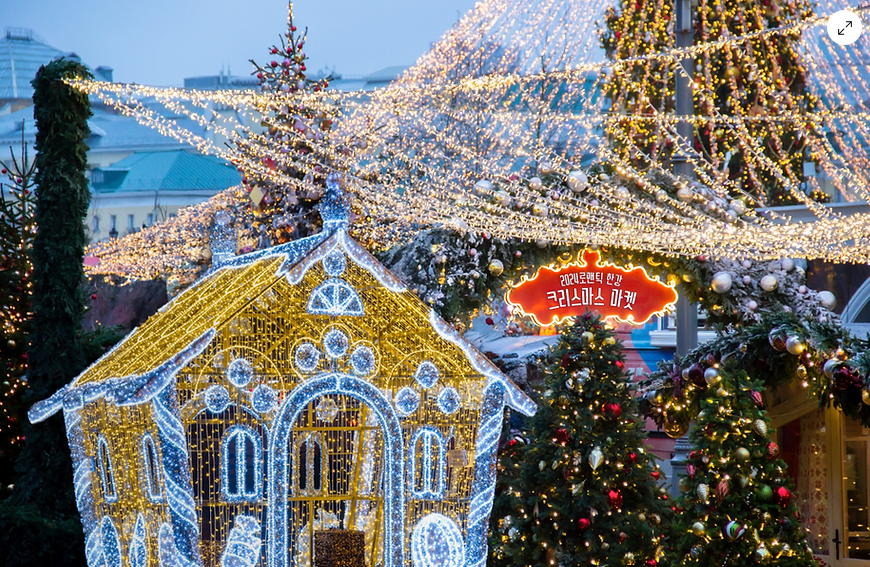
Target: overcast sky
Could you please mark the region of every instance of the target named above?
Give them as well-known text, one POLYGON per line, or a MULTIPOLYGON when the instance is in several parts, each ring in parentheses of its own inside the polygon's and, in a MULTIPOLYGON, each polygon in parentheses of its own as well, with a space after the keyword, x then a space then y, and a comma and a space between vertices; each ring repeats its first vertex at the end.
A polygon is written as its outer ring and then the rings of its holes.
MULTIPOLYGON (((264 62, 269 59, 268 49, 286 29, 287 3, 280 0, 142 0, 135 2, 127 0, 0 0, 0 26, 31 28, 50 45, 62 51, 74 51, 91 67, 106 65, 115 69, 115 81, 166 86, 181 86, 185 77, 217 74, 223 64, 238 76, 250 74, 250 58, 264 62)), ((294 23, 300 28, 308 26, 309 34, 305 51, 310 56, 309 71, 328 66, 345 75, 364 75, 392 65, 410 65, 462 15, 476 4, 474 0, 298 0, 294 5, 294 23)))

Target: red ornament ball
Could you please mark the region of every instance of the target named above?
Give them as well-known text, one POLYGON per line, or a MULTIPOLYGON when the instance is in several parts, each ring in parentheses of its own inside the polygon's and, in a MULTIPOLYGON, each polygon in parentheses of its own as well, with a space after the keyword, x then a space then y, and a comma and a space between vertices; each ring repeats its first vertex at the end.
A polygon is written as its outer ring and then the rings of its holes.
POLYGON ((661 476, 659 471, 657 470, 655 470, 651 472, 652 479, 659 480, 660 476, 661 476))
POLYGON ((791 491, 786 487, 782 486, 777 488, 775 492, 776 500, 782 507, 786 507, 790 503, 792 496, 791 491))
POLYGON ((566 428, 559 428, 556 432, 556 439, 558 443, 565 444, 569 440, 569 436, 566 428))
POLYGON ((770 442, 767 449, 768 457, 772 459, 776 458, 779 454, 780 450, 778 445, 774 442, 770 442))
POLYGON ((278 62, 273 60, 273 61, 270 62, 271 67, 276 68, 278 66, 278 62))
POLYGON ((4 167, 1 171, 0 169, 0 173, 5 174, 7 174, 7 171, 4 167))
POLYGON ((562 368, 567 368, 569 365, 570 367, 571 359, 570 355, 566 353, 567 354, 564 354, 561 360, 561 364, 562 368))
POLYGON ((494 325, 494 319, 493 321, 492 317, 488 317, 485 319, 485 323, 490 326, 494 325))
POLYGON ((277 48, 272 48, 271 51, 272 54, 277 54, 278 51, 277 48))
POLYGON ((589 528, 591 524, 590 520, 586 518, 581 518, 579 519, 578 520, 578 526, 581 531, 585 530, 589 528))
POLYGON ((632 464, 636 462, 637 460, 637 454, 632 452, 630 452, 627 457, 628 462, 632 464))
POLYGON ((623 503, 623 498, 620 492, 612 489, 613 490, 608 491, 608 502, 612 508, 620 508, 623 503))
POLYGON ((613 402, 609 402, 604 405, 603 411, 606 416, 610 418, 618 418, 621 416, 622 410, 621 406, 617 403, 613 402))
POLYGON ((297 27, 295 26, 291 26, 291 31, 295 32, 296 30, 297 32, 297 27))
POLYGON ((623 362, 619 360, 618 360, 614 363, 616 367, 621 370, 624 369, 624 365, 625 366, 623 362))
POLYGON ((94 300, 98 297, 97 296, 96 294, 92 294, 91 297, 92 300, 94 300))
POLYGON ((646 561, 645 565, 648 567, 657 567, 657 562, 655 559, 651 559, 647 561, 646 561))

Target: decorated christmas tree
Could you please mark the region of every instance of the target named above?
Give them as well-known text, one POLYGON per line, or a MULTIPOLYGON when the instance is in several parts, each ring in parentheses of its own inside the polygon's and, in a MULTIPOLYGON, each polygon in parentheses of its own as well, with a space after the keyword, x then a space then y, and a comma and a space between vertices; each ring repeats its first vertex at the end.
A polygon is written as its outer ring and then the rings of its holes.
MULTIPOLYGON (((801 34, 766 36, 759 31, 796 24, 812 16, 812 3, 805 0, 698 0, 693 11, 694 44, 720 42, 720 46, 697 54, 694 72, 694 115, 706 118, 695 121, 695 139, 690 141, 694 165, 708 176, 727 183, 732 196, 747 199, 746 205, 785 205, 796 201, 788 187, 798 188, 803 180, 803 162, 812 160, 795 125, 766 119, 770 117, 805 113, 813 108, 813 100, 806 89, 806 74, 796 49, 801 34), (732 39, 752 34, 759 34, 746 42, 732 39)), ((668 123, 651 119, 654 115, 674 113, 674 74, 682 72, 672 59, 646 56, 674 49, 674 2, 657 2, 650 0, 620 0, 607 12, 601 37, 608 58, 616 60, 635 58, 634 62, 615 67, 607 85, 613 113, 627 115, 624 120, 613 123, 608 133, 619 154, 643 171, 656 164, 668 166, 675 149, 673 130, 668 123)), ((813 198, 824 199, 824 194, 812 194, 813 198)))
POLYGON ((668 554, 672 565, 723 567, 770 563, 780 566, 816 566, 805 540, 791 480, 786 474, 786 463, 779 458, 779 447, 770 437, 769 420, 762 408, 761 383, 750 381, 744 371, 730 368, 727 363, 723 367, 709 366, 703 375, 709 386, 705 389, 697 422, 690 435, 695 450, 690 453, 685 475, 678 483, 685 494, 677 501, 677 515, 673 524, 668 554))
MULTIPOLYGON (((315 209, 320 200, 328 171, 311 157, 313 143, 320 143, 324 136, 328 136, 337 113, 337 106, 326 100, 306 103, 299 95, 307 93, 319 93, 328 87, 331 76, 312 79, 307 76, 307 55, 304 50, 308 29, 301 31, 294 24, 291 3, 288 14, 288 29, 279 44, 270 48, 270 61, 262 66, 251 59, 261 90, 287 94, 285 98, 276 98, 273 107, 269 109, 270 119, 262 122, 266 130, 262 135, 269 138, 269 147, 293 156, 293 160, 279 159, 275 156, 262 156, 263 175, 249 175, 244 181, 254 208, 253 234, 263 240, 257 245, 263 247, 310 235, 319 231, 320 218, 315 209), (277 183, 267 172, 279 169, 299 181, 292 186, 277 183)), ((242 140, 238 143, 242 149, 252 152, 259 146, 242 140)))
POLYGON ((0 300, 2 304, 0 311, 0 427, 0 499, 7 495, 5 488, 14 482, 14 464, 24 440, 22 425, 26 415, 24 400, 26 381, 30 302, 32 290, 30 277, 32 273, 31 248, 35 233, 33 179, 35 164, 29 159, 26 145, 22 139, 21 152, 17 155, 10 150, 10 159, 0 161, 0 188, 0 300))
POLYGON ((538 409, 525 434, 529 443, 519 434, 508 440, 500 460, 497 493, 492 516, 490 541, 492 565, 656 565, 662 550, 661 530, 667 523, 670 510, 665 490, 658 485, 662 475, 651 454, 644 448, 645 434, 642 421, 638 420, 631 378, 624 370, 622 346, 607 323, 588 313, 562 328, 562 338, 550 354, 553 363, 546 372, 545 387, 538 409))

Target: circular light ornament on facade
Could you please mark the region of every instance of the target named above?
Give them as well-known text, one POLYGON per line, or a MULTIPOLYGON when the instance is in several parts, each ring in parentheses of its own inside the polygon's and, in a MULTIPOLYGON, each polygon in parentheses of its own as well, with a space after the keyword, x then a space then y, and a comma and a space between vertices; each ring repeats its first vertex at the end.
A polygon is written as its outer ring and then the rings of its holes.
POLYGON ((398 414, 402 417, 406 417, 415 411, 419 407, 420 399, 419 395, 412 389, 408 387, 402 387, 397 393, 395 399, 395 406, 398 414))
POLYGON ((437 405, 440 411, 447 415, 449 415, 457 411, 460 407, 461 398, 459 394, 454 387, 448 387, 443 389, 437 398, 437 405))
POLYGON ((306 342, 297 347, 295 354, 295 363, 298 369, 303 372, 311 372, 317 368, 320 358, 320 353, 314 345, 306 342))
POLYGON ((366 345, 362 345, 355 348, 350 358, 350 362, 354 372, 359 376, 367 376, 375 371, 376 364, 376 360, 374 352, 372 348, 366 345))
POLYGON ((220 413, 227 409, 230 403, 230 397, 226 388, 221 385, 211 385, 206 391, 204 396, 206 408, 213 413, 220 413))
POLYGON ((464 564, 465 558, 462 534, 454 521, 441 514, 433 513, 425 516, 416 524, 411 536, 411 553, 414 567, 459 567, 464 564))
POLYGON ((253 377, 253 368, 250 362, 243 358, 235 358, 229 365, 226 372, 226 376, 229 382, 238 388, 242 388, 249 384, 253 377))
POLYGON ((337 250, 332 250, 322 261, 323 267, 327 274, 333 277, 339 277, 344 271, 346 266, 346 262, 344 254, 337 250))
POLYGON ((433 387, 437 382, 440 376, 439 370, 437 368, 431 361, 423 361, 417 368, 415 375, 415 379, 420 386, 427 389, 433 387))
POLYGON ((254 410, 260 413, 267 413, 273 409, 277 400, 277 396, 273 388, 265 384, 261 384, 255 388, 251 395, 251 405, 254 410))
POLYGON ((317 419, 325 423, 329 423, 333 421, 339 412, 339 408, 333 399, 326 397, 321 400, 315 408, 315 412, 317 419))
POLYGON ((345 333, 337 329, 330 329, 324 336, 323 345, 327 355, 331 358, 334 359, 341 357, 346 353, 349 345, 348 339, 345 333))

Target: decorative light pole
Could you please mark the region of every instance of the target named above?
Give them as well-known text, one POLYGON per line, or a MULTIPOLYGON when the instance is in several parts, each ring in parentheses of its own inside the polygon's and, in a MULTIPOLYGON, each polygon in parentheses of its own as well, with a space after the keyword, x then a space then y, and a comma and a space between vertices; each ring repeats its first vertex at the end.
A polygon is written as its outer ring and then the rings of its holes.
MULTIPOLYGON (((697 306, 689 302, 684 295, 680 295, 676 307, 677 354, 683 356, 696 347, 698 342, 697 323, 697 306)), ((691 116, 694 112, 691 82, 693 76, 694 60, 693 56, 687 56, 677 62, 675 73, 675 111, 677 116, 691 116)), ((675 0, 676 24, 675 31, 676 49, 691 48, 693 41, 693 11, 692 0, 675 0)), ((681 148, 677 145, 677 150, 672 159, 674 173, 687 180, 694 177, 692 166, 688 159, 687 153, 692 148, 681 148)), ((689 120, 677 122, 677 134, 687 144, 691 144, 694 139, 694 126, 689 120)))

